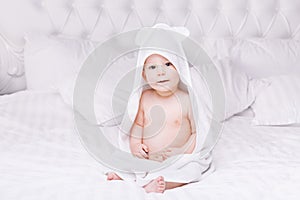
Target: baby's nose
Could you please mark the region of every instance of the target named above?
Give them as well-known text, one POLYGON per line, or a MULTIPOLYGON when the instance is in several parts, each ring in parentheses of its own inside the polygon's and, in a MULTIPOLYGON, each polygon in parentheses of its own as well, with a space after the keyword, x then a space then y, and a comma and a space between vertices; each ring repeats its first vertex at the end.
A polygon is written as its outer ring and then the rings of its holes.
POLYGON ((165 75, 166 71, 164 67, 163 66, 159 66, 157 69, 157 73, 160 77, 160 75, 165 75))

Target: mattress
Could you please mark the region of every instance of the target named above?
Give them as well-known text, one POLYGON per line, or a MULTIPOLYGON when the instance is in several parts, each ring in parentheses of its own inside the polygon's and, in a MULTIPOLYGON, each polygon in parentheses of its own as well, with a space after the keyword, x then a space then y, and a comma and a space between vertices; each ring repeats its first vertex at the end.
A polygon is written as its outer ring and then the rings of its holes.
POLYGON ((66 105, 58 94, 54 92, 24 91, 0 97, 0 200, 29 200, 60 199, 64 200, 101 199, 215 199, 273 199, 300 199, 300 126, 252 126, 250 116, 235 116, 224 123, 222 134, 213 152, 214 161, 216 170, 200 182, 189 184, 185 186, 166 191, 162 194, 151 193, 147 194, 133 182, 115 181, 106 181, 103 173, 103 166, 99 163, 89 154, 81 143, 74 124, 72 109, 66 105))

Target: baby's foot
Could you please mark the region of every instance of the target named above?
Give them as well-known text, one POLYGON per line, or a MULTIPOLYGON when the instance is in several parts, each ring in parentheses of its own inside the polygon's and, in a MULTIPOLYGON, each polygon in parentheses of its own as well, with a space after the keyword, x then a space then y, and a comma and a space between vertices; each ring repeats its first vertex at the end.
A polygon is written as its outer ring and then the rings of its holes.
POLYGON ((116 173, 112 172, 109 172, 105 174, 107 175, 107 180, 110 180, 108 181, 113 180, 122 180, 116 173))
POLYGON ((163 177, 161 176, 158 177, 143 187, 147 193, 153 192, 158 193, 162 193, 166 190, 165 189, 166 184, 163 177))

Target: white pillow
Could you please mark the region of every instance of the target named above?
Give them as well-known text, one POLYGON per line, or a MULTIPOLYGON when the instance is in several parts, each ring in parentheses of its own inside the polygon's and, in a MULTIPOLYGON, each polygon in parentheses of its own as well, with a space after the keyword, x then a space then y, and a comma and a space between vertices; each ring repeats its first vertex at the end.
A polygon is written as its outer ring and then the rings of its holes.
MULTIPOLYGON (((216 113, 218 120, 222 121, 227 119, 243 111, 249 107, 254 101, 258 93, 265 87, 267 83, 263 81, 256 79, 251 78, 241 70, 237 67, 232 65, 231 61, 228 58, 215 61, 215 64, 219 73, 224 88, 225 100, 225 114, 221 117, 222 113, 216 113)), ((192 72, 192 78, 196 85, 201 85, 201 77, 192 72)), ((206 104, 211 106, 211 102, 207 102, 212 99, 205 98, 206 104)), ((208 68, 204 70, 206 71, 210 70, 211 66, 202 66, 208 68)), ((213 110, 215 108, 210 108, 213 110)), ((217 79, 214 81, 218 81, 217 79)))
POLYGON ((300 123, 300 74, 296 75, 284 75, 272 77, 265 80, 270 82, 270 85, 263 90, 257 97, 252 107, 255 114, 253 121, 254 125, 286 125, 300 123))
POLYGON ((300 41, 295 40, 273 39, 250 39, 246 40, 238 39, 235 43, 231 50, 230 57, 232 59, 233 65, 242 68, 246 73, 252 77, 257 78, 265 78, 277 75, 281 75, 289 73, 294 72, 300 71, 300 41))
MULTIPOLYGON (((111 63, 109 65, 101 76, 101 79, 98 80, 94 94, 94 108, 97 124, 102 124, 111 125, 116 124, 121 121, 116 122, 115 120, 121 120, 120 116, 124 113, 127 105, 127 98, 131 93, 133 83, 135 74, 133 70, 135 69, 136 61, 136 57, 133 56, 134 53, 129 53, 116 59, 111 63)), ((65 103, 73 107, 73 98, 75 83, 78 73, 70 73, 64 77, 64 81, 57 84, 57 88, 65 103)), ((76 108, 74 108, 78 111, 87 119, 90 120, 90 117, 85 115, 85 111, 81 111, 76 108)), ((94 120, 90 122, 95 123, 94 120)))
POLYGON ((0 35, 0 95, 5 94, 7 94, 23 90, 26 88, 24 73, 24 65, 22 60, 20 57, 22 56, 21 51, 22 50, 17 48, 17 47, 12 46, 0 35))
POLYGON ((117 122, 121 122, 123 113, 125 113, 128 102, 129 97, 132 91, 135 78, 135 73, 137 58, 134 53, 129 53, 122 56, 115 60, 109 66, 105 72, 102 76, 98 81, 94 97, 94 106, 96 118, 98 123, 102 123, 110 121, 113 118, 117 118, 117 121, 112 121, 113 123, 117 122))
POLYGON ((254 101, 256 97, 265 86, 266 88, 267 82, 262 80, 254 79, 250 77, 236 66, 232 64, 231 60, 227 59, 223 59, 220 64, 216 64, 222 79, 225 91, 225 119, 227 119, 234 115, 239 113, 243 111, 249 107, 254 101))
POLYGON ((77 72, 82 63, 89 54, 95 47, 96 44, 89 41, 82 40, 78 39, 68 38, 64 38, 51 36, 35 35, 31 35, 27 37, 27 38, 24 50, 24 55, 25 73, 26 79, 27 89, 34 90, 54 90, 57 86, 56 84, 64 81, 64 77, 68 74, 73 74, 77 72))

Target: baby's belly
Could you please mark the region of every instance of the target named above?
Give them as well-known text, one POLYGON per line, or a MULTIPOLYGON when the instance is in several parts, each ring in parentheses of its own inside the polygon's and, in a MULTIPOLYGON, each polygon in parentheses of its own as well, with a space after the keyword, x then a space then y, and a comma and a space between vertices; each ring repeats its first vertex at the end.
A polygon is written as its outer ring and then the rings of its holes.
POLYGON ((160 151, 166 148, 175 147, 180 147, 184 145, 188 140, 191 134, 191 132, 189 124, 182 124, 181 127, 167 126, 166 126, 161 130, 157 130, 149 128, 145 128, 144 130, 143 139, 143 143, 148 146, 150 154, 151 153, 152 153, 160 151))

